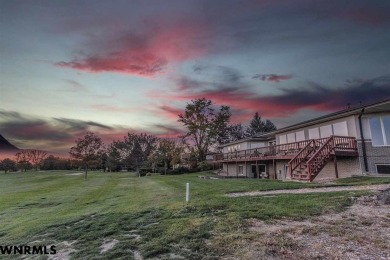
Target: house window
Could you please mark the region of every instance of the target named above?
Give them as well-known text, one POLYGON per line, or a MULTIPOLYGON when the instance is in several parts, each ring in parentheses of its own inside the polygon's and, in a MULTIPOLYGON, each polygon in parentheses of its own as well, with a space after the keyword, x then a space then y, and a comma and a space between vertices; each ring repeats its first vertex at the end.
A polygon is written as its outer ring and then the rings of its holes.
POLYGON ((295 137, 295 133, 291 133, 287 134, 287 139, 288 143, 292 143, 296 141, 295 137))
POLYGON ((341 122, 333 124, 333 134, 337 136, 348 136, 348 132, 347 123, 348 122, 344 121, 342 122, 341 122))
POLYGON ((286 135, 282 135, 280 136, 279 137, 279 144, 283 144, 287 143, 287 140, 286 135))
POLYGON ((303 131, 296 132, 296 140, 297 142, 302 141, 306 140, 305 139, 304 131, 302 130, 303 131))
POLYGON ((376 172, 380 174, 390 174, 390 164, 377 164, 376 167, 376 172))
POLYGON ((369 119, 370 127, 371 131, 372 143, 373 146, 386 146, 390 145, 390 116, 380 116, 376 117, 373 117, 369 119))
POLYGON ((320 128, 320 132, 321 138, 323 138, 330 137, 332 134, 332 127, 331 125, 327 125, 325 126, 321 126, 320 128))
POLYGON ((309 139, 316 139, 320 138, 319 132, 319 128, 312 128, 310 129, 309 130, 309 139))

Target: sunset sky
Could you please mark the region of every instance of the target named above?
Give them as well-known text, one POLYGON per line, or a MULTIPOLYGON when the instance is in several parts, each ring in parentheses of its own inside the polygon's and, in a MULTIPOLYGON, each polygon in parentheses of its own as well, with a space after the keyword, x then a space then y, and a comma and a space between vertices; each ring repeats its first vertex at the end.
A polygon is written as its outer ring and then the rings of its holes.
POLYGON ((77 138, 83 136, 87 130, 94 131, 107 142, 121 138, 129 131, 144 131, 161 136, 176 136, 183 131, 176 117, 191 99, 207 97, 219 105, 230 105, 233 113, 232 122, 247 123, 257 110, 263 118, 270 119, 280 127, 346 108, 349 102, 352 107, 390 98, 390 1, 323 1, 301 0, 290 1, 252 0, 214 0, 149 0, 29 1, 1 0, 0 8, 0 133, 19 148, 37 148, 65 154, 77 138))

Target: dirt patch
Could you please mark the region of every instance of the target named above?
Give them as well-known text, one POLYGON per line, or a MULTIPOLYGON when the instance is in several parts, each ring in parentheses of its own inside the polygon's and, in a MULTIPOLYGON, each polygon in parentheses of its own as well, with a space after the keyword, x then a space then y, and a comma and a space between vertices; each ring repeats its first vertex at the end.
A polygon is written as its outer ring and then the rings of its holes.
POLYGON ((100 252, 101 254, 112 249, 118 242, 119 244, 119 241, 115 239, 111 240, 105 240, 101 246, 100 245, 101 250, 100 252))
POLYGON ((143 258, 141 254, 139 253, 141 252, 135 251, 133 252, 134 258, 136 260, 143 260, 143 258))
POLYGON ((363 259, 367 260, 390 259, 390 207, 381 200, 383 193, 390 191, 378 192, 374 195, 354 199, 354 204, 346 212, 329 214, 311 218, 304 221, 280 220, 276 220, 270 223, 254 219, 248 220, 250 241, 246 240, 241 245, 239 250, 232 256, 227 256, 222 259, 331 259, 363 259))
POLYGON ((61 242, 57 244, 56 245, 57 253, 54 255, 50 255, 48 256, 48 260, 66 260, 70 259, 70 254, 77 251, 71 246, 78 241, 76 241, 76 240, 71 242, 65 241, 61 242))
POLYGON ((390 184, 383 184, 379 185, 375 185, 355 186, 341 186, 335 187, 313 188, 296 189, 284 190, 261 191, 233 193, 231 193, 227 194, 226 196, 230 197, 253 196, 271 195, 276 194, 292 194, 315 193, 333 192, 342 191, 347 191, 370 190, 382 190, 382 191, 390 188, 390 184))

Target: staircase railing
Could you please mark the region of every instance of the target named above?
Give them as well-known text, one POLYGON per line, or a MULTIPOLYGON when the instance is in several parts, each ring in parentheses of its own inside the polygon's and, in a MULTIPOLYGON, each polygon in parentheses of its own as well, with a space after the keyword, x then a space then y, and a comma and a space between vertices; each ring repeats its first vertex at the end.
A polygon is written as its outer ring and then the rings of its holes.
POLYGON ((334 141, 334 136, 332 136, 328 138, 328 139, 314 154, 307 162, 308 178, 311 181, 315 178, 317 174, 321 171, 327 161, 330 157, 331 153, 334 149, 335 146, 334 141))
POLYGON ((294 158, 290 160, 288 164, 289 166, 289 171, 291 178, 293 177, 293 173, 295 169, 303 163, 309 156, 315 148, 315 144, 314 140, 310 140, 310 142, 306 144, 306 145, 294 158))

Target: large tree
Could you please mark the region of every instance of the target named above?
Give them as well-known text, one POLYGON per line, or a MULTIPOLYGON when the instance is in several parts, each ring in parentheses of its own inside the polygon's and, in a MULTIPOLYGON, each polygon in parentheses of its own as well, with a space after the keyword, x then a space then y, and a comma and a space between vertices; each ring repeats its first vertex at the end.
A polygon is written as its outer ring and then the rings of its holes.
POLYGON ((6 173, 9 171, 16 171, 17 169, 16 162, 8 158, 5 159, 1 161, 0 162, 0 170, 4 170, 5 174, 6 173))
POLYGON ((187 129, 187 133, 183 136, 187 143, 191 145, 191 149, 196 155, 198 162, 204 161, 206 159, 206 155, 212 146, 216 144, 220 133, 225 131, 226 128, 231 116, 230 108, 227 106, 221 106, 218 112, 215 112, 214 105, 212 101, 205 98, 201 98, 199 99, 193 100, 186 106, 184 114, 179 115, 179 120, 187 129))
POLYGON ((121 157, 117 147, 115 146, 115 141, 106 148, 106 152, 107 158, 106 165, 108 169, 108 171, 112 172, 113 171, 120 171, 121 169, 121 157))
POLYGON ((140 169, 142 165, 144 165, 148 158, 152 152, 156 147, 158 139, 156 136, 150 135, 143 133, 138 134, 134 133, 128 133, 128 135, 124 137, 124 141, 117 141, 113 143, 114 146, 118 151, 122 161, 124 162, 128 169, 134 168, 140 177, 140 169))
POLYGON ((258 112, 256 112, 253 118, 250 122, 246 130, 246 134, 249 136, 253 136, 255 134, 260 133, 264 133, 276 130, 276 126, 269 120, 263 121, 259 115, 258 112))
POLYGON ((226 129, 225 137, 224 142, 219 142, 222 144, 232 142, 243 139, 247 137, 249 137, 249 135, 247 132, 245 127, 240 123, 237 124, 229 125, 226 129))
POLYGON ((183 150, 183 148, 181 144, 182 143, 177 140, 173 139, 160 139, 158 143, 157 149, 155 149, 149 157, 149 161, 153 168, 163 165, 165 170, 165 171, 170 168, 172 168, 176 165, 180 163, 181 157, 183 150))
POLYGON ((85 180, 87 180, 87 176, 89 167, 92 163, 100 159, 101 155, 103 152, 103 143, 101 138, 97 136, 92 132, 87 132, 84 138, 80 138, 76 140, 76 145, 71 148, 69 154, 74 158, 78 160, 82 161, 85 168, 85 180))

